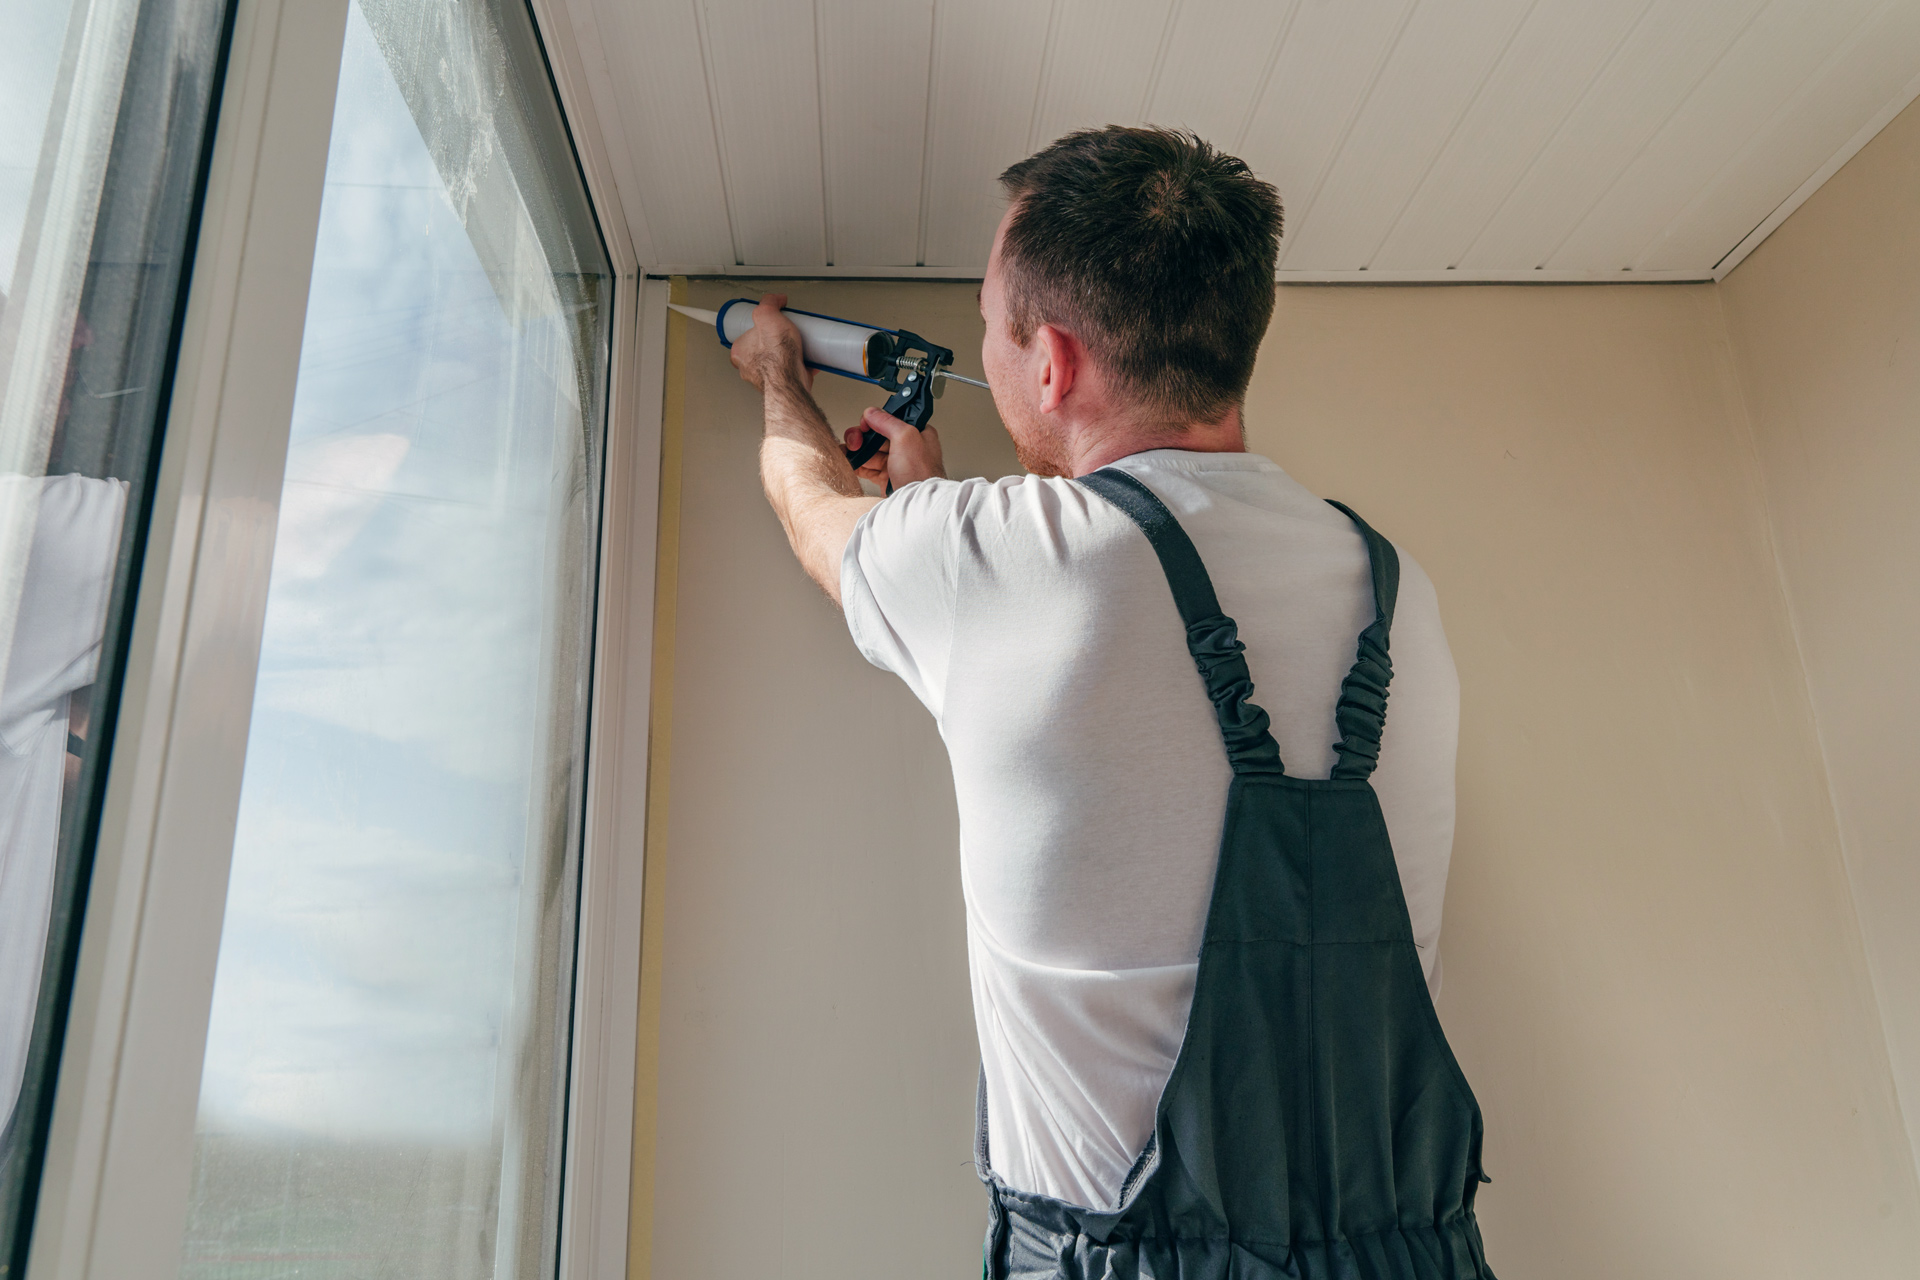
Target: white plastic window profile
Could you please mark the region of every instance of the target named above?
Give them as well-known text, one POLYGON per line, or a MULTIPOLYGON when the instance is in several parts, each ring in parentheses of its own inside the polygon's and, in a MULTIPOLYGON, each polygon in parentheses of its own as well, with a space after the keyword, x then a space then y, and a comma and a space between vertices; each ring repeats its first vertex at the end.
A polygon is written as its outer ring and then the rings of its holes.
POLYGON ((99 803, 108 768, 151 488, 149 464, 163 430, 173 340, 218 72, 225 11, 219 0, 63 0, 10 12, 0 52, 0 1276, 19 1275, 31 1238, 85 910, 99 803))
MULTIPOLYGON (((526 12, 518 6, 395 5, 354 14, 334 0, 240 0, 186 323, 115 769, 103 812, 100 858, 29 1273, 37 1279, 231 1273, 235 1239, 262 1216, 219 1193, 237 1184, 254 1156, 273 1084, 303 1066, 319 1138, 370 1141, 424 1211, 416 1221, 361 1215, 393 1240, 465 1223, 449 1274, 522 1275, 612 1276, 624 1270, 627 1132, 632 1108, 631 959, 637 952, 639 873, 593 842, 641 825, 620 819, 612 785, 583 813, 585 733, 596 595, 631 614, 605 631, 640 637, 624 705, 601 708, 611 754, 635 709, 643 729, 651 556, 597 541, 610 315, 621 306, 611 385, 630 416, 638 399, 637 295, 613 286, 526 12), (314 736, 279 732, 295 716, 395 748, 385 771, 402 782, 409 752, 474 793, 493 789, 490 830, 460 848, 408 845, 379 786, 345 787, 325 769, 276 772, 272 753, 310 749, 314 736), (335 964, 336 983, 295 989, 305 1009, 234 1048, 213 1007, 289 977, 284 958, 245 943, 276 926, 275 874, 327 881, 372 873, 359 900, 334 898, 283 932, 335 964), (459 618, 421 609, 331 663, 295 642, 299 624, 351 618, 409 574, 436 574, 459 618), (400 310, 347 315, 345 275, 382 275, 381 243, 411 243, 402 267, 439 273, 434 292, 401 300, 424 346, 368 327, 408 323, 400 310), (360 952, 325 927, 412 894, 440 912, 440 941, 381 933, 360 952), (515 670, 496 682, 419 680, 475 618, 515 670), (383 1130, 421 1055, 466 1083, 383 1130), (405 353, 422 379, 410 399, 368 362, 405 353), (363 406, 307 418, 326 382, 363 406), (356 56, 384 64, 385 84, 352 78, 356 56), (265 801, 304 811, 290 829, 265 801), (377 719, 365 689, 390 692, 377 719), (456 375, 493 380, 489 398, 456 375), (477 74, 448 77, 463 56, 477 74)), ((650 545, 657 436, 615 442, 610 520, 650 545)), ((279 1235, 312 1235, 339 1150, 309 1146, 269 1156, 294 1194, 279 1235)), ((358 1183, 330 1205, 336 1219, 368 1203, 358 1183)), ((377 753, 345 751, 349 770, 377 753)))
POLYGON ((462 1280, 551 1275, 558 1249, 562 1136, 572 1000, 611 273, 580 193, 528 105, 545 74, 527 53, 524 8, 431 0, 355 0, 348 13, 198 1108, 193 1180, 181 1275, 200 1280, 278 1264, 320 1276, 360 1275, 371 1257, 389 1274, 462 1280))

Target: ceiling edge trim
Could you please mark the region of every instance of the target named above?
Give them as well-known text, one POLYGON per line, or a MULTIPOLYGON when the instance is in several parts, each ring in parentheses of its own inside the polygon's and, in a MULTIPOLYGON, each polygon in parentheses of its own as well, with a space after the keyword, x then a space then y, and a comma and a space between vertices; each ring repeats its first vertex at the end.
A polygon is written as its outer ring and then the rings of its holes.
POLYGON ((637 209, 628 205, 633 182, 616 108, 613 114, 615 133, 609 134, 594 85, 595 75, 580 42, 579 24, 584 6, 568 6, 563 0, 530 0, 529 10, 552 80, 558 108, 571 143, 577 165, 616 276, 634 274, 643 257, 653 252, 650 229, 637 209))
MULTIPOLYGON (((1284 270, 1276 274, 1278 284, 1406 285, 1545 284, 1649 284, 1709 282, 1715 278, 1709 270, 1631 271, 1587 271, 1522 269, 1465 271, 1437 269, 1433 270, 1372 271, 1362 270, 1328 271, 1284 270)), ((757 280, 918 280, 934 282, 979 282, 981 273, 957 267, 908 267, 843 264, 832 266, 762 266, 723 264, 654 264, 643 267, 639 273, 649 278, 733 278, 757 280)))
POLYGON ((1711 278, 1716 281, 1723 280, 1781 224, 1889 124, 1920 96, 1920 75, 1916 75, 1854 135, 1802 184, 1744 237, 1714 266, 1711 278))
POLYGON ((693 278, 716 278, 727 277, 762 280, 893 279, 978 282, 982 273, 959 267, 850 265, 779 266, 727 264, 657 264, 644 266, 640 273, 651 278, 682 276, 693 278))
POLYGON ((1710 269, 1683 269, 1652 271, 1610 270, 1487 269, 1471 270, 1444 269, 1376 270, 1355 269, 1327 271, 1303 270, 1282 270, 1276 274, 1280 284, 1566 284, 1571 283, 1594 284, 1681 283, 1712 281, 1710 269))

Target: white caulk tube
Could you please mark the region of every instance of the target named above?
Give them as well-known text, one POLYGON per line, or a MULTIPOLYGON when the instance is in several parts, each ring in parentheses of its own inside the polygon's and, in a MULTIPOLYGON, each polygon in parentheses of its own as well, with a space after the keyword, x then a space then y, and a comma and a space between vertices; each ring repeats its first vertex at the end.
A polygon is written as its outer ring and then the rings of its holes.
MULTIPOLYGON (((894 351, 894 340, 888 331, 789 308, 783 312, 801 333, 804 362, 814 367, 861 379, 875 379, 884 370, 894 351)), ((722 305, 718 312, 669 303, 670 309, 714 327, 724 345, 729 348, 753 325, 754 299, 735 298, 722 305)))

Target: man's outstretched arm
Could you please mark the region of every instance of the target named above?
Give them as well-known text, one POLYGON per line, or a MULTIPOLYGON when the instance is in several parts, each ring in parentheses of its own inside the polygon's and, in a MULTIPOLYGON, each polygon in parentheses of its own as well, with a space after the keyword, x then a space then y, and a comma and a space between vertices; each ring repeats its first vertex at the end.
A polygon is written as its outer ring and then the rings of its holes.
MULTIPOLYGON (((760 457, 763 488, 804 570, 836 603, 840 603, 840 563, 847 543, 859 519, 881 500, 865 494, 811 393, 812 371, 805 368, 799 331, 781 314, 787 296, 769 293, 755 307, 754 326, 734 343, 730 357, 743 378, 764 393, 765 431, 760 457)), ((938 437, 932 429, 922 432, 871 408, 858 426, 847 433, 849 448, 857 444, 863 430, 874 430, 888 438, 888 443, 858 474, 894 486, 942 474, 938 437)))

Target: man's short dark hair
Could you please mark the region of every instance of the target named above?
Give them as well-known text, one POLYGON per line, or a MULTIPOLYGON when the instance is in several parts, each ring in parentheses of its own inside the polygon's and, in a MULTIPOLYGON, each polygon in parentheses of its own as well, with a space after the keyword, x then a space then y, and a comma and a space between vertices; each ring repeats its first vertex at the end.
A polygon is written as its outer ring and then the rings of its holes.
POLYGON ((1015 208, 1002 243, 1001 260, 1013 337, 1024 347, 1041 324, 1054 324, 1074 334, 1143 403, 1171 418, 1211 422, 1242 402, 1274 307, 1277 252, 1283 216, 1279 194, 1237 158, 1223 154, 1188 131, 1110 126, 1071 133, 1000 175, 1015 208))

